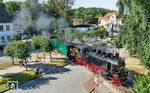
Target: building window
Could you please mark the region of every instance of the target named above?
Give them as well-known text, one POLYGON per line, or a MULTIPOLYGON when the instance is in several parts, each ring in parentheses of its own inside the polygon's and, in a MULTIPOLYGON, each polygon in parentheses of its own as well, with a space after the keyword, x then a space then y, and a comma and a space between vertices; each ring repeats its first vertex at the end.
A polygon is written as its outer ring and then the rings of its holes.
POLYGON ((3 31, 3 25, 0 25, 0 31, 3 31))
POLYGON ((5 37, 3 36, 1 36, 1 42, 4 43, 5 43, 5 37))
POLYGON ((7 36, 8 43, 11 39, 11 36, 7 36))
POLYGON ((10 29, 10 25, 6 25, 6 30, 9 31, 10 29))

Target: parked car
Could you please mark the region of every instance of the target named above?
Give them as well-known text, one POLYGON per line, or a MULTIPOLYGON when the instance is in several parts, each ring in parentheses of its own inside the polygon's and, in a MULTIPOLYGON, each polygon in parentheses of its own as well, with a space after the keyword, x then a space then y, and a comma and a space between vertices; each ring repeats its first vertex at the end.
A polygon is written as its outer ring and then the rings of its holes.
POLYGON ((30 35, 24 35, 23 34, 22 39, 31 39, 33 37, 30 35))

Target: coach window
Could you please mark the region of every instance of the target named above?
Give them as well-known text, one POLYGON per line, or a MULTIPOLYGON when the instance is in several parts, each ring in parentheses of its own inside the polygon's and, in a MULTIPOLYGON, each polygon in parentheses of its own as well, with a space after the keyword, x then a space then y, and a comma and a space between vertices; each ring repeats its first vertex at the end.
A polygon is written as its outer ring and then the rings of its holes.
POLYGON ((97 54, 100 55, 101 55, 101 50, 97 50, 97 54))
POLYGON ((88 52, 90 52, 88 48, 84 48, 86 49, 83 49, 83 54, 87 54, 86 55, 90 53, 88 52))

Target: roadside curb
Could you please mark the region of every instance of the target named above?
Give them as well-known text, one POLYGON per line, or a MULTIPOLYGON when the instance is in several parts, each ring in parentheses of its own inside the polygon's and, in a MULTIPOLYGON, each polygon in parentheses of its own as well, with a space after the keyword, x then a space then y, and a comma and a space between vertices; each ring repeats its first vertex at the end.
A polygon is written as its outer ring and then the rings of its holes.
MULTIPOLYGON (((18 87, 23 84, 29 82, 27 81, 19 84, 18 83, 18 87)), ((8 89, 0 92, 1 93, 3 93, 8 91, 12 89, 8 89)), ((38 78, 39 77, 35 77, 29 80, 30 81, 31 81, 38 78)))

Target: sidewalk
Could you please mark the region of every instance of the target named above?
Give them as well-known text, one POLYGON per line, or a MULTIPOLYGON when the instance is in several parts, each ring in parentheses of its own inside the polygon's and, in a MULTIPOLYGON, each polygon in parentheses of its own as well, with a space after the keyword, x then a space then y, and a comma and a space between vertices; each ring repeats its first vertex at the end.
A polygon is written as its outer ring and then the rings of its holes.
POLYGON ((113 85, 106 80, 101 76, 99 76, 98 82, 98 86, 95 86, 97 85, 93 83, 94 81, 94 74, 93 76, 89 78, 84 82, 83 86, 87 92, 88 93, 126 93, 121 90, 116 87, 118 86, 113 85))
MULTIPOLYGON (((7 76, 10 76, 24 71, 25 69, 25 67, 19 66, 14 66, 4 69, 0 70, 0 78, 7 76)), ((48 59, 48 61, 44 62, 44 60, 42 57, 41 62, 36 63, 38 62, 30 62, 26 65, 28 65, 28 68, 36 68, 37 66, 41 66, 40 67, 51 71, 52 70, 56 68, 52 66, 48 66, 47 64, 48 64, 49 60, 49 56, 44 57, 46 58, 47 61, 48 59)), ((55 53, 55 54, 52 55, 53 60, 54 59, 58 59, 59 57, 59 59, 64 58, 66 58, 66 56, 63 56, 65 55, 55 53)))
POLYGON ((88 93, 116 93, 114 92, 113 92, 108 88, 104 85, 103 86, 103 81, 99 79, 98 80, 98 87, 94 82, 94 76, 92 76, 92 77, 85 81, 85 83, 83 85, 84 87, 87 92, 88 93))
POLYGON ((4 77, 5 76, 10 76, 21 72, 25 70, 25 69, 26 68, 17 66, 13 66, 2 70, 0 70, 0 78, 4 77))

